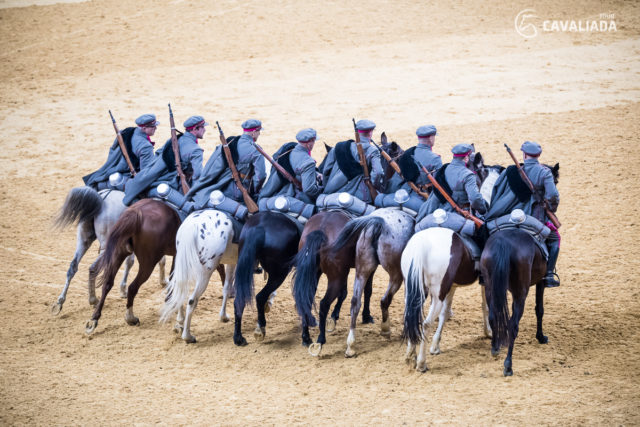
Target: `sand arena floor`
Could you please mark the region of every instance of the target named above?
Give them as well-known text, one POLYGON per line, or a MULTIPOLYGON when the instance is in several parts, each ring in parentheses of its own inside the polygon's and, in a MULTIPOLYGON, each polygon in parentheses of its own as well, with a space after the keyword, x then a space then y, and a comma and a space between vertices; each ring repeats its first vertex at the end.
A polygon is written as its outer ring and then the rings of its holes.
MULTIPOLYGON (((160 0, 148 3, 107 0, 0 10, 0 122, 2 126, 0 192, 0 346, 0 423, 5 424, 311 424, 592 424, 631 425, 640 423, 639 396, 639 243, 640 5, 633 2, 568 1, 515 2, 485 1, 427 3, 415 1, 202 1, 160 0), (446 159, 453 144, 473 141, 489 163, 509 164, 502 142, 517 148, 524 139, 538 140, 544 147, 543 162, 560 163, 562 250, 558 266, 563 285, 546 293, 544 326, 550 344, 541 346, 535 339, 534 298, 528 300, 514 354, 514 377, 502 377, 503 356, 491 358, 488 340, 482 337, 479 286, 458 289, 453 306, 455 314, 444 330, 440 356, 428 356, 429 372, 421 375, 404 365, 401 337, 403 289, 391 306, 392 339, 379 336, 379 302, 388 280, 383 270, 375 275, 372 311, 378 323, 358 327, 357 358, 343 358, 349 319, 347 305, 319 360, 309 356, 303 346, 287 279, 268 318, 266 341, 257 344, 252 337, 256 311, 245 312, 244 329, 250 345, 238 349, 232 342, 233 325, 218 322, 221 293, 220 279, 213 279, 191 325, 199 343, 187 346, 157 319, 162 294, 156 274, 142 288, 134 306, 142 325, 132 328, 123 321, 125 303, 112 291, 96 333, 87 338, 83 326, 92 313, 86 294, 87 268, 98 247, 91 248, 74 280, 62 313, 53 318, 48 309, 60 292, 75 245, 75 230, 54 231, 50 223, 69 189, 81 184, 81 176, 101 166, 113 137, 107 109, 113 110, 122 129, 141 113, 155 112, 162 123, 154 139, 163 142, 169 135, 166 104, 171 101, 178 123, 195 113, 220 122, 231 135, 247 117, 260 117, 266 129, 259 142, 270 153, 306 126, 317 128, 320 140, 332 144, 351 136, 351 117, 370 118, 404 149, 415 143, 414 128, 433 122, 439 129, 435 150, 446 159), (613 14, 617 32, 543 32, 542 20, 595 20, 603 13, 613 14), (516 33, 513 19, 525 8, 534 8, 539 34, 527 40, 516 33)), ((217 132, 211 127, 203 142, 207 159, 217 143, 217 132)))

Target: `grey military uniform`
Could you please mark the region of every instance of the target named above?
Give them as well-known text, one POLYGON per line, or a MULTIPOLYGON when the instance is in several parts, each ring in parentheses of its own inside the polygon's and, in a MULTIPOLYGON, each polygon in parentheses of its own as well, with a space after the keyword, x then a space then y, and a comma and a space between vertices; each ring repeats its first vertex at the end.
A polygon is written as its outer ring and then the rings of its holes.
POLYGON ((179 144, 180 156, 182 163, 190 165, 192 170, 192 181, 196 181, 201 176, 203 161, 203 149, 198 145, 196 136, 189 132, 185 132, 178 140, 179 144))
MULTIPOLYGON (((547 223, 548 219, 544 211, 544 207, 533 197, 528 198, 525 202, 520 201, 508 184, 507 174, 510 169, 506 169, 500 176, 495 184, 492 196, 490 208, 486 216, 487 219, 494 219, 504 215, 510 214, 514 209, 522 209, 526 214, 534 217, 543 223, 547 223)), ((553 176, 549 168, 539 163, 536 158, 529 158, 524 161, 523 170, 529 178, 538 194, 542 195, 549 204, 552 211, 556 210, 559 203, 559 194, 554 182, 553 176)))
MULTIPOLYGON (((220 144, 211 156, 197 181, 187 195, 193 199, 196 209, 203 209, 208 203, 210 194, 215 190, 220 190, 226 196, 243 203, 242 192, 238 189, 233 178, 231 169, 225 164, 223 148, 220 144)), ((253 189, 259 189, 266 176, 264 159, 255 147, 255 144, 251 136, 245 133, 237 141, 238 161, 235 165, 243 185, 247 190, 253 182, 253 189)))
MULTIPOLYGON (((423 144, 418 144, 414 151, 413 156, 419 169, 420 176, 415 182, 419 187, 429 182, 427 176, 419 167, 420 164, 433 173, 439 169, 442 165, 441 156, 433 152, 430 146, 423 144)), ((411 197, 414 193, 408 183, 404 182, 403 178, 399 174, 395 173, 390 180, 387 188, 387 192, 390 193, 394 192, 401 188, 405 189, 411 197)))
MULTIPOLYGON (((303 202, 313 204, 321 189, 317 182, 316 175, 316 165, 315 161, 310 155, 306 148, 300 144, 296 144, 289 154, 289 161, 295 174, 295 178, 302 184, 302 191, 296 188, 294 184, 283 178, 272 168, 268 181, 260 193, 260 198, 273 197, 281 195, 291 196, 303 201, 303 202)), ((280 149, 274 156, 274 159, 282 154, 280 149)))
MULTIPOLYGON (((362 200, 368 204, 373 202, 368 188, 363 179, 363 175, 359 175, 350 180, 345 176, 338 166, 335 155, 336 151, 335 149, 328 153, 325 164, 323 181, 325 184, 324 193, 329 194, 333 193, 346 192, 362 200)), ((383 176, 383 170, 381 164, 379 151, 370 142, 368 138, 361 137, 362 146, 366 159, 370 174, 371 182, 377 187, 381 181, 383 176)), ((355 141, 350 147, 351 156, 359 163, 359 156, 355 141)))
MULTIPOLYGON (((486 211, 486 204, 479 191, 475 174, 467 168, 462 158, 454 158, 444 172, 445 178, 452 191, 451 197, 458 206, 464 209, 470 205, 474 209, 483 215, 486 211)), ((441 208, 449 212, 454 211, 454 209, 448 202, 442 203, 436 195, 437 191, 434 189, 426 202, 421 207, 416 220, 418 222, 427 215, 433 213, 436 209, 441 208)))
POLYGON ((154 153, 153 146, 145 133, 144 133, 140 127, 136 128, 132 137, 131 143, 133 152, 138 158, 140 162, 140 172, 146 169, 152 165, 154 161, 154 153))

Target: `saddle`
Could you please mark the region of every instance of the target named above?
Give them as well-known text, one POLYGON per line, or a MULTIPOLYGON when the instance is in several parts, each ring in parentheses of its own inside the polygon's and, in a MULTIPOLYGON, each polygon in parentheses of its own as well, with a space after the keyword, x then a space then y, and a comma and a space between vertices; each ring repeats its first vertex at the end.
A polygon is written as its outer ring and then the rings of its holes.
POLYGON ((527 233, 533 240, 540 250, 545 260, 548 261, 549 255, 548 249, 545 242, 550 232, 549 228, 533 216, 527 215, 522 223, 515 223, 511 221, 511 215, 509 214, 490 221, 486 222, 487 229, 490 235, 498 231, 510 229, 519 229, 527 233))

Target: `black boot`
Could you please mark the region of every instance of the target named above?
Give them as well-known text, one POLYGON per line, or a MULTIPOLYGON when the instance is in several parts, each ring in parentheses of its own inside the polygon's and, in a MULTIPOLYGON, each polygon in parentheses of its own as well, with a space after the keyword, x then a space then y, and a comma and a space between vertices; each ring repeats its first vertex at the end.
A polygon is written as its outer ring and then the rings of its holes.
POLYGON ((559 276, 555 273, 555 268, 557 260, 559 253, 559 239, 554 239, 550 236, 546 243, 549 253, 549 258, 547 262, 547 272, 543 280, 546 287, 551 288, 560 286, 559 276))

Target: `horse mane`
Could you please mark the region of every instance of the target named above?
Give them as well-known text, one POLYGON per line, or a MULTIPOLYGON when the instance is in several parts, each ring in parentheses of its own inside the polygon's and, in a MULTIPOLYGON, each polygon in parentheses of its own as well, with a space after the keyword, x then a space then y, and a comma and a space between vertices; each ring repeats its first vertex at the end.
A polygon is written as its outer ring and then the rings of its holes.
MULTIPOLYGON (((449 163, 448 163, 439 168, 435 175, 435 179, 440 185, 445 192, 451 197, 452 191, 446 179, 445 172, 446 168, 448 167, 449 163)), ((439 191, 435 190, 434 193, 442 205, 443 204, 448 203, 446 199, 439 191)))
POLYGON ((352 157, 350 147, 354 140, 351 139, 337 143, 334 149, 336 153, 335 156, 338 167, 349 181, 358 176, 363 174, 363 169, 359 162, 352 157))
POLYGON ((415 182, 418 178, 420 174, 418 167, 416 164, 413 156, 416 148, 415 146, 408 149, 401 155, 397 161, 397 163, 401 171, 402 176, 406 182, 407 181, 415 182))

